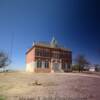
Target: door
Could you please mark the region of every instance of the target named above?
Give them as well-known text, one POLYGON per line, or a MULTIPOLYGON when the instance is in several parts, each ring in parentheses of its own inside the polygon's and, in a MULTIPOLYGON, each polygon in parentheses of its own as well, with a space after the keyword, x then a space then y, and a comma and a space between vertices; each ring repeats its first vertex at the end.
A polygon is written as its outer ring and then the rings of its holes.
POLYGON ((53 68, 54 72, 60 71, 59 70, 59 63, 53 63, 53 68))

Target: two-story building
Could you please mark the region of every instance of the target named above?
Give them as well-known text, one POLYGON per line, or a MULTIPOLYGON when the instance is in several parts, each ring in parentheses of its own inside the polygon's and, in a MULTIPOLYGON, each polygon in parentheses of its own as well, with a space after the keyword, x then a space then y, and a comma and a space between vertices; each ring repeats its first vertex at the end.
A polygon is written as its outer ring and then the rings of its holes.
POLYGON ((26 71, 29 72, 64 72, 71 68, 72 60, 72 52, 71 50, 58 45, 57 41, 53 38, 51 42, 52 43, 38 42, 33 43, 33 46, 29 49, 27 50, 26 55, 26 71))

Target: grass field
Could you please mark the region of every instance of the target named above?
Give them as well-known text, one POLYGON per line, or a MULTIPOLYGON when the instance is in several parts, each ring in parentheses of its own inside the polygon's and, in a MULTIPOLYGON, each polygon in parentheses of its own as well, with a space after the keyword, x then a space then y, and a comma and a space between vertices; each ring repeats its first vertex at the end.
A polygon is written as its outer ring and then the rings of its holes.
POLYGON ((0 73, 0 100, 36 100, 37 97, 37 100, 55 100, 56 97, 56 100, 100 100, 100 75, 93 74, 89 74, 83 73, 85 74, 79 73, 44 73, 37 74, 21 72, 14 72, 10 73, 0 73), (43 99, 40 99, 41 98, 43 99))

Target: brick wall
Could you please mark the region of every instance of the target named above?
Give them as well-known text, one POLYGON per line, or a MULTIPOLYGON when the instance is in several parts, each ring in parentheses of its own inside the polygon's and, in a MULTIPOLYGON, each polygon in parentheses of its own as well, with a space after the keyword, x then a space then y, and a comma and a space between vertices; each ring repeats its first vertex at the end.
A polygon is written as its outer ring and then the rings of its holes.
POLYGON ((26 62, 27 64, 30 63, 35 60, 35 49, 34 47, 31 51, 26 54, 26 62))

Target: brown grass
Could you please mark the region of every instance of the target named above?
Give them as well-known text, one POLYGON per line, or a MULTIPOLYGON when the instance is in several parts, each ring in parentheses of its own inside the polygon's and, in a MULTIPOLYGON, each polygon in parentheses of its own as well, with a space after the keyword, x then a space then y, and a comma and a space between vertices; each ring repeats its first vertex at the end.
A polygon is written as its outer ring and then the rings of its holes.
MULTIPOLYGON (((19 100, 19 98, 21 98, 20 100, 23 98, 23 99, 28 98, 35 98, 39 97, 44 98, 53 98, 51 100, 55 100, 56 98, 60 98, 56 100, 62 100, 66 98, 70 98, 67 100, 100 100, 100 76, 98 75, 92 74, 72 73, 52 73, 41 73, 35 74, 31 73, 19 72, 16 72, 12 73, 0 73, 0 95, 2 95, 8 98, 8 100, 19 100), (84 99, 81 99, 82 98, 84 99)), ((37 100, 35 99, 34 99, 32 100, 37 100)), ((49 100, 49 99, 48 99, 45 100, 49 100)))

